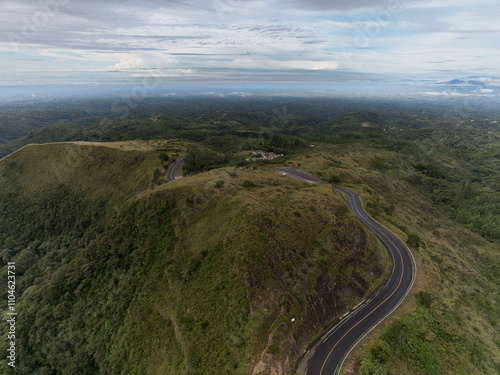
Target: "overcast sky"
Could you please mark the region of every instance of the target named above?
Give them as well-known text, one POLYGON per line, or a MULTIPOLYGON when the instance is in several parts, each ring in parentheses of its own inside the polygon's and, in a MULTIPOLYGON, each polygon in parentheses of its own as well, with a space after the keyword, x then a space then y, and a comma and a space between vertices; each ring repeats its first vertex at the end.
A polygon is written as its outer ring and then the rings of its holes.
POLYGON ((143 80, 159 83, 222 81, 263 82, 326 82, 350 79, 447 79, 471 76, 500 76, 500 2, 496 0, 265 0, 36 0, 3 0, 0 4, 0 85, 69 83, 118 84, 143 80))

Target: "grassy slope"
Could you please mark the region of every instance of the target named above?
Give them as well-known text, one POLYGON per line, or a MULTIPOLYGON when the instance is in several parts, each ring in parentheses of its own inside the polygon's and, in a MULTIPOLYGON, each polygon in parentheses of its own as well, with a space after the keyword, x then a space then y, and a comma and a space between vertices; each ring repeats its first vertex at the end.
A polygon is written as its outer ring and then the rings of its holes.
MULTIPOLYGON (((405 240, 409 234, 416 235, 421 244, 410 241, 416 256, 419 260, 420 288, 413 292, 418 302, 410 311, 400 316, 375 340, 370 348, 356 354, 359 361, 357 365, 359 374, 497 374, 500 370, 500 353, 498 335, 500 314, 498 242, 490 242, 472 232, 464 226, 446 219, 446 205, 433 202, 430 197, 441 203, 441 195, 445 199, 467 175, 471 168, 453 156, 437 153, 429 156, 448 178, 432 178, 415 168, 415 161, 410 156, 378 149, 363 144, 346 146, 334 146, 323 145, 313 153, 308 153, 296 159, 305 167, 327 179, 333 176, 344 184, 361 192, 371 214, 394 229, 405 240)), ((407 304, 412 305, 411 299, 407 304)))
POLYGON ((16 260, 18 290, 18 372, 23 373, 96 373, 245 374, 251 371, 257 361, 264 373, 282 367, 286 370, 307 342, 349 307, 355 305, 384 275, 386 259, 377 242, 345 208, 345 203, 327 186, 315 186, 287 179, 272 171, 236 168, 221 169, 158 186, 163 180, 155 177, 155 170, 165 171, 158 151, 134 147, 105 147, 83 144, 52 144, 26 147, 0 162, 0 205, 2 277, 6 277, 5 261, 16 260), (224 180, 224 190, 214 188, 215 181, 224 180))

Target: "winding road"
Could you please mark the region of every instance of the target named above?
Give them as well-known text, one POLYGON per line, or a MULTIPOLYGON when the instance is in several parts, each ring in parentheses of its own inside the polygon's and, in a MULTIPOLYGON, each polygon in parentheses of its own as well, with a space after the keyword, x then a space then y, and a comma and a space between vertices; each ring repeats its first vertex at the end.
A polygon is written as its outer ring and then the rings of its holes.
MULTIPOLYGON (((311 375, 333 375, 339 372, 345 358, 359 341, 397 308, 409 292, 414 282, 416 271, 416 265, 412 253, 398 237, 383 225, 372 218, 367 214, 358 195, 349 189, 333 185, 335 189, 347 195, 350 208, 361 221, 376 234, 388 251, 392 258, 393 267, 390 277, 384 286, 379 288, 375 295, 370 296, 351 311, 341 318, 339 322, 320 338, 314 346, 303 355, 295 373, 311 375)), ((301 179, 313 183, 324 184, 326 183, 302 171, 289 168, 277 168, 275 169, 286 173, 291 177, 301 179)))
POLYGON ((176 179, 176 175, 180 175, 180 173, 178 173, 180 167, 184 159, 187 155, 189 153, 185 153, 171 166, 167 174, 167 179, 170 183, 170 181, 174 181, 176 179))

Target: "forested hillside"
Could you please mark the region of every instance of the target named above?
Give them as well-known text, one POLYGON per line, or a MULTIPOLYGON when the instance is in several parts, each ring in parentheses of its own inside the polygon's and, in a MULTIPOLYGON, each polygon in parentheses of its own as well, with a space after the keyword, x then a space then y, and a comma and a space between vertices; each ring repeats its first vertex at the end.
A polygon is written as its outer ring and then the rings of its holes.
MULTIPOLYGON (((290 369, 301 348, 345 311, 356 304, 385 277, 390 265, 378 243, 347 210, 345 202, 328 187, 288 180, 277 172, 243 167, 225 168, 169 183, 153 175, 158 168, 164 171, 163 153, 147 143, 136 147, 123 143, 118 145, 56 144, 26 147, 0 162, 0 208, 2 274, 6 277, 6 262, 16 261, 18 305, 17 342, 19 359, 17 374, 80 373, 248 374, 257 364, 268 371, 272 368, 290 369)), ((1 360, 2 371, 8 372, 6 360, 1 360)))

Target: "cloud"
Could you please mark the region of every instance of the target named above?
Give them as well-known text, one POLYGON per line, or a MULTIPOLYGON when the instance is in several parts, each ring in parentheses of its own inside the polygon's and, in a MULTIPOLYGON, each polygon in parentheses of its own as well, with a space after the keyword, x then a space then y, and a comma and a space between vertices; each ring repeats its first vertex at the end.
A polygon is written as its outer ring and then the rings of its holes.
POLYGON ((342 10, 351 9, 366 8, 373 7, 382 6, 386 4, 386 2, 378 0, 334 0, 336 1, 328 0, 285 0, 281 2, 289 7, 292 7, 300 9, 304 9, 317 11, 332 10, 342 10))
POLYGON ((442 92, 422 92, 423 95, 436 96, 456 96, 454 97, 461 96, 470 96, 470 94, 466 94, 457 92, 441 91, 442 92))
POLYGON ((53 70, 109 73, 108 78, 113 79, 152 69, 168 69, 163 73, 191 72, 189 76, 202 78, 203 72, 210 71, 211 77, 238 76, 247 77, 266 68, 275 72, 275 76, 298 74, 331 76, 332 71, 368 73, 372 75, 430 76, 450 79, 480 74, 488 69, 490 75, 499 75, 500 50, 497 43, 500 27, 497 21, 500 6, 497 0, 484 0, 479 4, 464 0, 229 0, 143 0, 89 0, 85 1, 53 0, 61 4, 55 11, 45 11, 43 5, 50 0, 3 0, 0 9, 0 70, 9 73, 17 72, 23 80, 23 71, 38 71, 41 76, 54 75, 53 70), (18 36, 16 49, 8 39, 8 35, 18 36), (44 64, 28 63, 40 58, 44 59, 44 64), (13 61, 25 61, 16 66, 13 61), (389 8, 398 10, 388 14, 389 8))
POLYGON ((321 62, 312 62, 312 66, 308 69, 313 70, 337 70, 339 67, 339 63, 336 61, 326 61, 328 62, 323 61, 321 62))
POLYGON ((285 61, 275 61, 270 63, 271 67, 285 69, 294 70, 317 71, 328 71, 337 70, 339 67, 339 63, 336 61, 319 61, 297 60, 289 60, 285 61))
POLYGON ((114 65, 106 67, 92 69, 92 71, 94 71, 99 72, 97 71, 106 72, 111 72, 129 70, 137 68, 142 68, 143 62, 142 58, 140 57, 130 57, 125 59, 121 59, 119 63, 117 63, 114 65))
POLYGON ((456 97, 493 97, 495 96, 490 94, 494 92, 494 90, 488 89, 482 89, 478 91, 463 92, 451 91, 439 91, 441 92, 433 91, 423 92, 420 94, 424 95, 433 96, 456 97))

